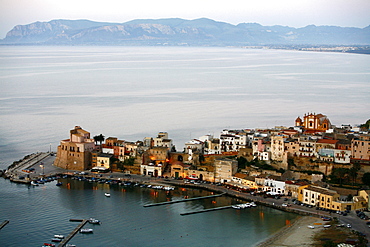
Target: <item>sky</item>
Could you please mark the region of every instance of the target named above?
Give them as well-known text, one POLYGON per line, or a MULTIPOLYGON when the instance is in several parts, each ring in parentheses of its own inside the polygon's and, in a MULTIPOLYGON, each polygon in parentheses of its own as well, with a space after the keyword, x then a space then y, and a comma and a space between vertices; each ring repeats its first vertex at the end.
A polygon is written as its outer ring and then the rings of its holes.
POLYGON ((188 0, 184 1, 166 0, 93 0, 0 0, 0 38, 4 38, 7 32, 15 26, 28 24, 38 21, 49 21, 55 19, 88 19, 93 21, 116 22, 121 23, 136 19, 182 18, 187 19, 208 18, 218 21, 227 22, 232 24, 247 23, 258 23, 262 25, 280 25, 294 27, 303 27, 309 25, 331 25, 347 27, 358 27, 362 28, 370 25, 370 0, 229 0, 225 1, 213 0, 188 0))

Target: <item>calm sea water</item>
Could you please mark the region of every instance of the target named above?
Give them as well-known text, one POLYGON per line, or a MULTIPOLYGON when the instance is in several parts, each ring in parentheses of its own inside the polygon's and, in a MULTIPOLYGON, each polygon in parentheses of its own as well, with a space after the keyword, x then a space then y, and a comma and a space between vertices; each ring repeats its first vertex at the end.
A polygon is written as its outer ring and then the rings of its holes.
POLYGON ((70 243, 80 246, 92 247, 111 246, 170 246, 252 246, 271 235, 297 216, 292 214, 260 206, 243 210, 228 209, 224 210, 185 216, 181 216, 180 213, 233 204, 240 202, 235 199, 224 197, 145 208, 142 206, 149 203, 183 199, 184 196, 193 197, 209 195, 208 191, 179 188, 171 192, 159 191, 153 189, 136 187, 124 187, 117 185, 99 184, 67 179, 63 179, 63 187, 57 187, 54 182, 34 187, 12 183, 8 180, 0 179, 0 218, 1 222, 6 219, 11 222, 0 231, 0 246, 41 246, 46 242, 50 242, 52 237, 56 234, 68 235, 79 223, 68 221, 72 218, 87 218, 94 217, 102 221, 102 225, 93 225, 87 224, 85 228, 94 228, 94 234, 76 234, 70 243), (104 192, 109 192, 112 197, 105 197, 104 192))
POLYGON ((70 129, 78 124, 95 135, 113 136, 130 141, 142 140, 145 136, 155 136, 160 131, 167 131, 180 151, 186 141, 207 134, 218 135, 222 129, 273 127, 277 125, 292 126, 296 117, 308 112, 325 113, 335 125, 364 123, 370 115, 370 55, 269 50, 254 50, 231 48, 129 47, 0 47, 0 154, 1 160, 0 169, 6 167, 13 161, 33 152, 55 150, 60 140, 68 138, 70 129))
MULTIPOLYGON (((278 125, 292 126, 296 117, 308 112, 325 113, 335 125, 364 123, 369 118, 370 56, 351 54, 219 48, 137 47, 0 47, 0 169, 4 169, 14 161, 33 152, 55 150, 60 140, 69 138, 69 130, 78 125, 91 132, 92 136, 101 134, 131 141, 141 140, 147 136, 154 136, 160 131, 167 131, 180 151, 187 140, 207 134, 218 134, 223 128, 263 128, 278 125)), ((209 200, 190 202, 150 208, 142 208, 147 203, 181 198, 186 195, 192 196, 205 195, 210 192, 194 190, 177 190, 169 194, 138 188, 128 189, 104 185, 94 186, 85 182, 69 181, 70 186, 60 188, 51 183, 32 189, 0 178, 0 220, 8 219, 11 223, 0 231, 0 246, 40 246, 55 234, 67 234, 77 225, 67 220, 74 218, 96 217, 103 221, 102 226, 94 226, 95 233, 91 235, 77 235, 72 241, 79 246, 251 246, 276 231, 295 216, 267 208, 259 207, 244 211, 226 210, 180 217, 182 212, 234 203, 233 199, 225 197, 209 200), (104 198, 104 192, 110 190, 112 198, 104 198)))

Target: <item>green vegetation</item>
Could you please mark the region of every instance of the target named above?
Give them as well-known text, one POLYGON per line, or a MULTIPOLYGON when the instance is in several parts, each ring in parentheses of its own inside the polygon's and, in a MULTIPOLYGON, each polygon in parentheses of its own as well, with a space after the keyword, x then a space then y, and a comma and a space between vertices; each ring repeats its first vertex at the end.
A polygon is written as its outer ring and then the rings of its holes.
POLYGON ((368 171, 366 174, 365 172, 362 178, 362 181, 364 185, 370 186, 370 174, 368 171))
POLYGON ((358 175, 358 173, 361 168, 362 167, 358 164, 352 164, 354 165, 350 168, 334 168, 332 172, 328 177, 330 182, 333 183, 338 184, 341 186, 344 184, 353 186, 356 184, 356 180, 358 175))
POLYGON ((370 119, 368 119, 365 124, 360 125, 360 127, 361 129, 368 130, 370 126, 370 119))

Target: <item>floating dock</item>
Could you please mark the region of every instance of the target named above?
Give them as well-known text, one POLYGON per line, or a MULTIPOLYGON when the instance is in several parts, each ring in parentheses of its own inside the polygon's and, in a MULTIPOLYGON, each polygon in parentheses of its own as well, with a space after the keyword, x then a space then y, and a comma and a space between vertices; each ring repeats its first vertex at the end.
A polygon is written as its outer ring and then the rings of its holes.
POLYGON ((9 223, 9 220, 6 220, 2 222, 0 226, 0 230, 6 225, 9 223))
POLYGON ((70 234, 59 243, 58 247, 64 247, 73 237, 88 221, 87 219, 84 219, 70 234))
POLYGON ((183 216, 187 215, 200 213, 207 212, 209 212, 219 210, 228 209, 233 207, 231 206, 224 206, 220 207, 212 208, 196 211, 188 212, 179 214, 183 216))
POLYGON ((144 207, 148 207, 164 205, 169 204, 184 202, 189 201, 204 199, 210 198, 219 197, 225 194, 226 193, 222 193, 222 194, 213 195, 200 197, 191 198, 179 200, 174 201, 170 201, 157 203, 148 204, 144 205, 144 207))

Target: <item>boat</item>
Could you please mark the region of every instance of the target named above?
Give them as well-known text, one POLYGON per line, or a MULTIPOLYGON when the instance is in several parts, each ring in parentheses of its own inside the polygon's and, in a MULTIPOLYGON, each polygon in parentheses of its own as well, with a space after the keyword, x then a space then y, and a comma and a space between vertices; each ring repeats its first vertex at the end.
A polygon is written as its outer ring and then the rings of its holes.
POLYGON ((88 228, 84 228, 80 230, 80 233, 93 233, 93 229, 88 228))
POLYGON ((39 184, 35 181, 31 181, 31 185, 35 186, 39 186, 39 184))
POLYGON ((105 193, 106 198, 107 197, 110 197, 110 193, 105 193))
POLYGON ((64 235, 54 235, 54 238, 64 239, 64 235))
POLYGON ((252 202, 251 201, 250 206, 255 207, 256 207, 258 206, 254 203, 256 202, 252 202))
POLYGON ((100 220, 92 218, 91 218, 87 221, 91 224, 101 224, 100 220))
POLYGON ((240 209, 242 208, 238 205, 232 205, 232 208, 236 209, 240 209))
POLYGON ((50 246, 55 247, 55 244, 48 243, 44 243, 44 246, 50 246))
POLYGON ((60 186, 64 183, 60 182, 59 182, 55 185, 58 186, 60 186))
POLYGON ((60 242, 63 240, 59 238, 52 238, 51 241, 54 242, 60 242))
POLYGON ((175 188, 170 186, 166 186, 162 188, 167 191, 174 190, 175 188))
POLYGON ((72 244, 67 244, 66 247, 76 247, 76 245, 72 244))

